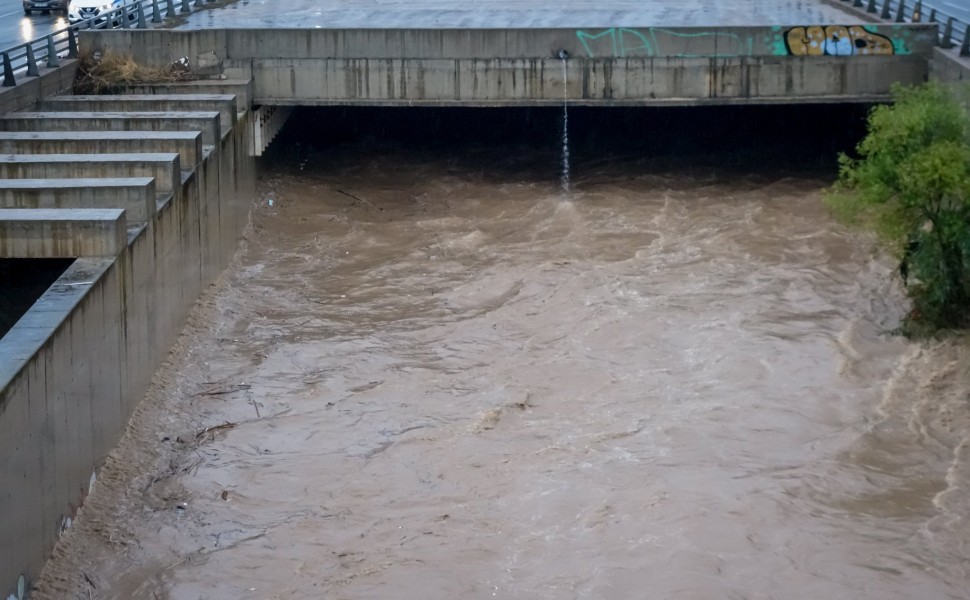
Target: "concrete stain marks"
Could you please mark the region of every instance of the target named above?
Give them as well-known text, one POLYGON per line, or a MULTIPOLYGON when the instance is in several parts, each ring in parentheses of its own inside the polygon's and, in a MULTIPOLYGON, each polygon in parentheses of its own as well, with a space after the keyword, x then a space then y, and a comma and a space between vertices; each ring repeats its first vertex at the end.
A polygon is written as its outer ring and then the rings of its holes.
POLYGON ((0 115, 0 131, 43 131, 54 132, 84 130, 99 131, 200 131, 203 135, 203 143, 212 145, 221 139, 220 115, 217 111, 203 112, 144 111, 140 112, 84 111, 71 112, 62 111, 58 112, 19 112, 0 115))
POLYGON ((175 153, 131 153, 129 154, 34 154, 0 155, 0 179, 59 179, 68 178, 83 179, 121 177, 125 178, 138 177, 154 177, 157 192, 170 194, 180 189, 180 168, 179 155, 175 153))
POLYGON ((846 14, 836 8, 812 1, 799 0, 661 0, 650 2, 639 0, 481 0, 472 3, 458 0, 419 0, 375 3, 370 0, 275 0, 271 2, 236 3, 231 10, 208 11, 191 14, 180 28, 314 28, 395 29, 418 28, 447 29, 476 28, 585 28, 661 26, 665 27, 777 25, 791 25, 797 23, 834 23, 844 21, 846 14))
POLYGON ((138 95, 157 97, 185 95, 186 96, 199 94, 204 95, 232 95, 236 97, 236 112, 250 109, 252 97, 252 81, 247 79, 221 79, 219 80, 196 80, 166 84, 154 84, 132 85, 127 87, 123 96, 138 95))
POLYGON ((0 257, 11 258, 70 258, 84 256, 114 257, 118 255, 127 245, 127 227, 124 209, 12 209, 0 208, 0 257))
POLYGON ((154 177, 137 177, 133 178, 116 178, 24 179, 0 180, 0 206, 8 208, 124 208, 128 223, 146 223, 155 213, 156 190, 154 177))
POLYGON ((223 131, 227 131, 236 124, 238 107, 235 95, 227 94, 127 94, 125 95, 97 96, 88 95, 70 96, 55 96, 37 103, 37 110, 45 112, 120 111, 137 112, 160 111, 171 112, 216 110, 220 115, 220 121, 223 131))
POLYGON ((77 154, 84 153, 93 153, 174 152, 179 153, 182 166, 186 168, 193 168, 202 158, 202 133, 193 131, 189 132, 177 131, 167 132, 117 131, 100 132, 90 131, 68 131, 64 132, 0 132, 0 153, 42 154, 65 153, 77 154))

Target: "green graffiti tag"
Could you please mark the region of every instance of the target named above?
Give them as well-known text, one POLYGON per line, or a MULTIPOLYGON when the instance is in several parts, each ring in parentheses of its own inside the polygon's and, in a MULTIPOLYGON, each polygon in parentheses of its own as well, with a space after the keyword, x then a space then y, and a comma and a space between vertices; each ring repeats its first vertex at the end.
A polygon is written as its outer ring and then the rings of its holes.
POLYGON ((921 42, 921 38, 907 29, 896 26, 889 28, 867 24, 850 26, 838 25, 812 25, 787 28, 773 26, 762 34, 757 33, 740 35, 728 30, 698 31, 655 28, 637 29, 615 27, 595 30, 576 30, 576 36, 587 58, 666 57, 677 58, 732 58, 750 56, 758 55, 765 53, 770 56, 803 56, 906 55, 912 53, 912 41, 921 42))
POLYGON ((611 51, 609 57, 626 57, 630 51, 643 49, 649 57, 653 55, 653 49, 646 36, 636 30, 623 28, 610 28, 598 33, 592 34, 578 29, 576 34, 585 51, 588 58, 596 58, 596 53, 590 43, 603 39, 608 40, 611 51), (634 44, 638 43, 641 45, 628 47, 625 40, 626 36, 632 37, 636 40, 634 44))
POLYGON ((717 31, 709 32, 685 32, 655 28, 640 30, 625 28, 610 28, 592 32, 577 29, 576 34, 588 58, 604 57, 623 58, 633 56, 643 56, 648 57, 667 56, 681 58, 714 57, 723 58, 753 55, 753 40, 749 37, 745 38, 733 33, 717 31), (684 51, 699 46, 693 41, 707 41, 710 51, 684 51))

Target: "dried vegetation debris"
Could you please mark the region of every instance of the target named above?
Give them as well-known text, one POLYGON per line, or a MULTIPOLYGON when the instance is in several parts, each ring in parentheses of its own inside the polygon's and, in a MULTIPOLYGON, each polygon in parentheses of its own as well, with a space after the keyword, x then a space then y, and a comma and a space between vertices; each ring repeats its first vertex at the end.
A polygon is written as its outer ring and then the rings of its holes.
POLYGON ((118 93, 129 85, 170 83, 200 79, 192 70, 187 57, 181 58, 167 65, 154 67, 138 64, 132 56, 111 51, 103 52, 89 52, 82 55, 73 87, 74 94, 107 94, 118 93))

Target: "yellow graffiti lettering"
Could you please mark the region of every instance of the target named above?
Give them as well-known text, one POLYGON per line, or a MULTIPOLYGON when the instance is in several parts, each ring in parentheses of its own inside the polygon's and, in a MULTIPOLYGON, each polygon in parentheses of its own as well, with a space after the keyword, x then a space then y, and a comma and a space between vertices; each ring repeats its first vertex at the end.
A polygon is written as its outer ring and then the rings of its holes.
POLYGON ((790 55, 811 56, 893 55, 894 49, 892 41, 884 35, 868 31, 859 25, 849 27, 834 25, 830 26, 817 26, 795 27, 786 32, 785 41, 790 55))
POLYGON ((880 34, 870 32, 859 26, 849 27, 849 31, 856 54, 869 55, 890 55, 894 54, 894 47, 892 41, 888 38, 880 34))

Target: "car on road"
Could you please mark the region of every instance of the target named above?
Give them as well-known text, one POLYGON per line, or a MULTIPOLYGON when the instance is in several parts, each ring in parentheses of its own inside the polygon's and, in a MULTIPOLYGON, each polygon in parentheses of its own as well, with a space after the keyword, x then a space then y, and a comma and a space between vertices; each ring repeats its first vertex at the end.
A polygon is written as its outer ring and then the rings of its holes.
MULTIPOLYGON (((126 5, 134 4, 139 0, 71 0, 68 9, 68 20, 72 24, 91 18, 98 17, 103 14, 126 5)), ((104 20, 103 18, 98 20, 99 23, 104 20)), ((133 16, 129 15, 129 20, 133 16)))
POLYGON ((22 0, 23 9, 25 15, 29 15, 33 12, 40 12, 49 13, 52 11, 65 11, 69 0, 22 0))

